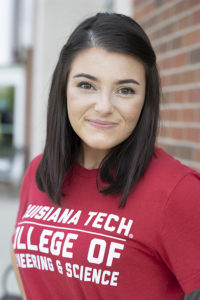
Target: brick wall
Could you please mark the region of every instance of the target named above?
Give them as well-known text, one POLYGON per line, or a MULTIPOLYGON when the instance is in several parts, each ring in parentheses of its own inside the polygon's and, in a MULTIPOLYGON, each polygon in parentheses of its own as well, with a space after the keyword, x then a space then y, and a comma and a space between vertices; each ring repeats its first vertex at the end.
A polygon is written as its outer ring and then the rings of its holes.
POLYGON ((167 1, 161 0, 134 0, 134 13, 133 18, 140 23, 147 33, 151 40, 157 56, 161 79, 163 95, 161 104, 160 125, 161 126, 158 142, 165 150, 186 164, 200 171, 200 0, 171 0, 167 1))

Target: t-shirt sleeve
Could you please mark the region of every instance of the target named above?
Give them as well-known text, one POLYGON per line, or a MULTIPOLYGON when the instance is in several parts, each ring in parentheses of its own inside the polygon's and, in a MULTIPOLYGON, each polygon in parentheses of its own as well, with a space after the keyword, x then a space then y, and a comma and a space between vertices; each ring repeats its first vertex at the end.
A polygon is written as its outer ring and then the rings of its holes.
POLYGON ((183 177, 171 193, 169 198, 163 210, 161 220, 161 225, 159 229, 159 253, 162 259, 173 273, 177 279, 184 292, 187 294, 199 288, 200 288, 200 174, 194 171, 183 177))

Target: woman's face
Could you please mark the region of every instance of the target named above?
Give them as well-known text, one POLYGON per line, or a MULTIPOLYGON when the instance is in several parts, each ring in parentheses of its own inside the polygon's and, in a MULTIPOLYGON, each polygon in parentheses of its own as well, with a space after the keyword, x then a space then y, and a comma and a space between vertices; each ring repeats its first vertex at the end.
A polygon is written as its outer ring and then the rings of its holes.
POLYGON ((108 152, 110 149, 124 141, 131 134, 135 127, 139 118, 144 103, 145 93, 145 71, 144 67, 138 60, 131 56, 114 52, 110 52, 101 48, 93 47, 82 51, 76 56, 71 66, 67 84, 67 103, 69 119, 72 127, 82 141, 83 145, 88 148, 108 152))

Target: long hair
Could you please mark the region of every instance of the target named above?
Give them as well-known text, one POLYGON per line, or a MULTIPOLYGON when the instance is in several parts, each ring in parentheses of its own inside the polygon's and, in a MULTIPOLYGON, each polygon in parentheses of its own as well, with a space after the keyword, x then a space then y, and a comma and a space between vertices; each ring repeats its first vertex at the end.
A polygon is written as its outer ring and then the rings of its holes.
POLYGON ((75 29, 62 49, 53 76, 48 101, 46 141, 42 158, 36 172, 36 184, 40 190, 46 192, 51 201, 56 204, 60 205, 63 194, 62 187, 65 176, 72 170, 80 149, 81 142, 79 138, 72 128, 68 116, 66 90, 68 75, 73 60, 80 51, 92 47, 100 47, 108 51, 128 54, 139 60, 145 66, 146 85, 145 98, 143 108, 136 126, 130 136, 124 141, 110 150, 99 166, 97 177, 97 186, 99 191, 105 195, 112 194, 120 195, 121 199, 118 207, 124 207, 130 193, 135 187, 138 181, 143 175, 154 153, 154 149, 157 132, 159 110, 160 90, 160 85, 156 61, 156 57, 149 40, 147 36, 139 24, 129 17, 121 14, 111 13, 100 13, 86 19, 75 29), (100 180, 107 184, 102 186, 100 180))

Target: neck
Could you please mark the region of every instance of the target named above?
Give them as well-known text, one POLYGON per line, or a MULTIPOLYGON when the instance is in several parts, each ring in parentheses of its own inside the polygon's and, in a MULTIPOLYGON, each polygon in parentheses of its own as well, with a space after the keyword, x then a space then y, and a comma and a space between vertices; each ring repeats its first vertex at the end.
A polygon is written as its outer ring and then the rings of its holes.
POLYGON ((81 147, 80 155, 79 156, 78 161, 84 168, 89 169, 94 169, 98 168, 101 162, 108 152, 108 150, 102 150, 90 148, 88 145, 84 144, 81 147))

